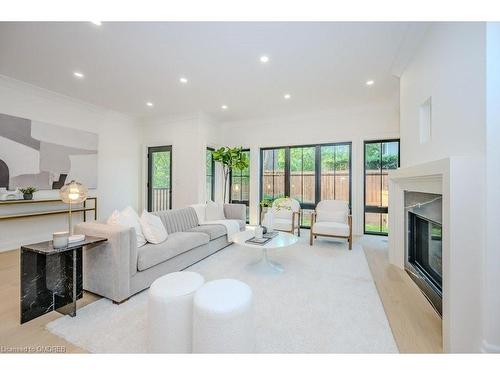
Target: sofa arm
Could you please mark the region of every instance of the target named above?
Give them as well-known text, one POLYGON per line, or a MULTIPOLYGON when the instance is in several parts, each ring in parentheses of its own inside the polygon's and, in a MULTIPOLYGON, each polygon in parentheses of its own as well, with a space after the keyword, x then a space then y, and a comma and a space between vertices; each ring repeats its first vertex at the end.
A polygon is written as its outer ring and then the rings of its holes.
POLYGON ((107 242, 84 251, 84 289, 110 299, 116 302, 121 302, 130 296, 130 279, 137 271, 137 251, 135 229, 117 225, 111 225, 95 222, 88 222, 86 223, 81 223, 75 226, 75 233, 108 238, 107 242))
POLYGON ((245 221, 246 223, 246 207, 244 204, 240 204, 226 203, 228 204, 224 204, 224 212, 226 219, 241 220, 245 221))

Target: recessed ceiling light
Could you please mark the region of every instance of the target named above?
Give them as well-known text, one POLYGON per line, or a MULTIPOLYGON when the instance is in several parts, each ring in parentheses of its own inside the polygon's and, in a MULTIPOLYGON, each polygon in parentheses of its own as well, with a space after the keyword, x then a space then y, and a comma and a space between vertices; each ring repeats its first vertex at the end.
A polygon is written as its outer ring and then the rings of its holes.
POLYGON ((153 107, 154 104, 151 102, 146 102, 146 105, 149 107, 153 107))
POLYGON ((263 63, 267 63, 269 61, 269 57, 265 55, 262 55, 260 58, 260 62, 263 63))
POLYGON ((102 22, 100 21, 90 21, 91 23, 97 26, 101 26, 102 24, 102 22))
POLYGON ((366 85, 369 86, 373 85, 374 84, 374 80, 368 80, 367 82, 366 80, 366 85))
POLYGON ((188 79, 184 77, 182 77, 178 80, 182 83, 185 84, 188 82, 188 79))
POLYGON ((285 100, 287 100, 291 98, 291 95, 287 93, 288 94, 284 94, 284 96, 283 96, 285 100))
POLYGON ((227 110, 228 108, 228 106, 226 105, 222 105, 221 108, 223 110, 227 110))
POLYGON ((85 78, 84 77, 84 74, 80 72, 74 72, 73 75, 78 78, 81 79, 85 78))

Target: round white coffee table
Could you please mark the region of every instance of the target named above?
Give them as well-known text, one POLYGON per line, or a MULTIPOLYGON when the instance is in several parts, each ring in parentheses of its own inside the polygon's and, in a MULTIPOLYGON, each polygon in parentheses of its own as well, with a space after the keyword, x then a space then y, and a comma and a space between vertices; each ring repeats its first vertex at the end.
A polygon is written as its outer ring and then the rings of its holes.
POLYGON ((243 232, 240 232, 233 237, 233 242, 246 247, 262 250, 262 255, 259 261, 250 265, 251 267, 264 272, 268 272, 271 271, 280 273, 284 271, 283 267, 279 264, 270 260, 268 256, 268 250, 282 248, 290 246, 294 244, 298 241, 298 237, 292 234, 284 232, 278 232, 279 234, 263 245, 248 243, 245 241, 255 236, 253 230, 248 230, 243 232))

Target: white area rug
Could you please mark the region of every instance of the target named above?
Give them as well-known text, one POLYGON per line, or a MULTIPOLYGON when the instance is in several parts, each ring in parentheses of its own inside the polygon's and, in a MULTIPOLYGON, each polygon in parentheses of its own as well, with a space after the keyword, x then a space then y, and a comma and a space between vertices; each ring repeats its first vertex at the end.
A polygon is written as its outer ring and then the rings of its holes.
MULTIPOLYGON (((201 274, 208 280, 223 278, 234 278, 246 282, 253 289, 255 308, 257 352, 266 353, 396 353, 397 348, 362 249, 357 243, 349 253, 345 243, 327 239, 318 239, 313 247, 308 246, 308 232, 303 230, 303 236, 297 244, 291 247, 270 252, 270 258, 279 263, 286 269, 282 274, 258 274, 248 265, 260 258, 260 250, 233 245, 188 268, 201 274)), ((147 290, 135 296, 121 305, 115 305, 105 298, 79 309, 75 318, 64 316, 46 325, 49 331, 88 351, 98 353, 143 353, 146 347, 147 290)))

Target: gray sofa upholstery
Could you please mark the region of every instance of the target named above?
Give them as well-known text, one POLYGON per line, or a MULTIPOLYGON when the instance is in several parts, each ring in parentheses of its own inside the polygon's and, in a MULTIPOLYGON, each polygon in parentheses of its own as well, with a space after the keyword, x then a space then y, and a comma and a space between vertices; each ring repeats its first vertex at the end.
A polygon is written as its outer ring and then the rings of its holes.
MULTIPOLYGON (((167 240, 159 244, 147 244, 137 249, 135 229, 97 222, 80 223, 75 228, 75 233, 93 236, 106 237, 109 241, 83 252, 84 289, 91 292, 105 297, 119 303, 133 295, 149 287, 154 280, 165 274, 182 270, 224 248, 229 245, 225 226, 215 224, 200 225, 194 207, 163 211, 153 213, 161 219, 168 233, 167 240)), ((224 211, 226 218, 238 220, 241 230, 245 229, 246 207, 240 204, 224 204, 224 211)))

